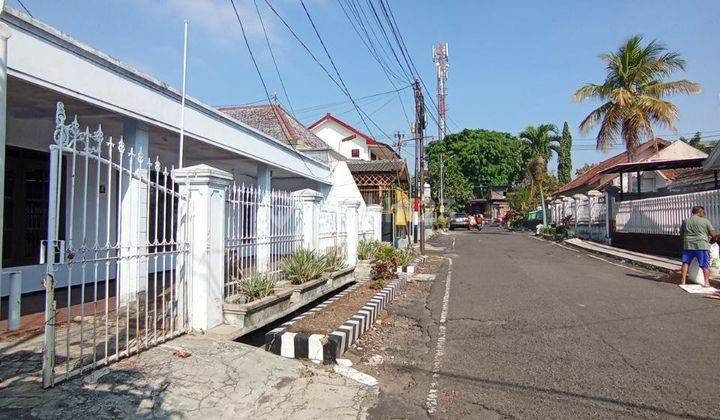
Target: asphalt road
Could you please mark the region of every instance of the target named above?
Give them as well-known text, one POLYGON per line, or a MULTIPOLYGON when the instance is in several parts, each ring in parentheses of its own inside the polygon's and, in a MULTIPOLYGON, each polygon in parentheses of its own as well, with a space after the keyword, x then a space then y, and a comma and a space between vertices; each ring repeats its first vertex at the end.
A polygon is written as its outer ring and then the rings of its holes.
MULTIPOLYGON (((720 302, 685 293, 676 286, 651 280, 653 273, 600 260, 549 242, 535 240, 527 235, 487 228, 482 232, 452 232, 438 240, 448 246, 444 254, 452 259, 449 275, 451 280, 445 325, 445 348, 440 357, 435 416, 445 418, 488 418, 497 417, 542 418, 677 417, 695 418, 720 417, 720 302)), ((438 323, 445 289, 443 279, 438 279, 428 298, 433 317, 438 323)), ((424 363, 429 374, 434 370, 431 364, 424 363)))

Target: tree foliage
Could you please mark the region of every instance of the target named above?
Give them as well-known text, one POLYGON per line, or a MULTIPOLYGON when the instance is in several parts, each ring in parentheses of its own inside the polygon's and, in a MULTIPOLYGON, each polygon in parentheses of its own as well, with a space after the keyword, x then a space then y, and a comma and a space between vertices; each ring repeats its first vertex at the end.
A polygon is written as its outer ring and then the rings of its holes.
POLYGON ((678 53, 669 51, 666 47, 654 40, 643 46, 643 37, 637 34, 622 44, 616 52, 605 53, 600 56, 605 63, 607 74, 603 84, 587 84, 576 91, 573 98, 577 102, 592 99, 601 100, 602 104, 588 115, 580 124, 581 132, 587 132, 596 125, 601 125, 596 139, 598 149, 609 151, 620 135, 625 144, 628 155, 632 157, 638 145, 645 141, 654 139, 653 124, 675 130, 675 121, 680 117, 676 106, 663 98, 676 94, 696 94, 700 92, 699 85, 687 80, 670 81, 666 80, 675 70, 685 70, 685 62, 678 53))
POLYGON ((571 151, 572 147, 572 138, 569 127, 567 122, 564 122, 563 128, 558 151, 558 160, 557 175, 559 183, 562 185, 569 183, 572 179, 571 175, 572 165, 571 151))
POLYGON ((687 139, 683 136, 679 137, 679 140, 683 141, 696 148, 708 154, 710 154, 717 145, 718 141, 704 141, 702 138, 701 132, 696 132, 691 139, 687 139))
POLYGON ((508 133, 478 129, 466 129, 460 132, 448 135, 444 140, 431 143, 426 149, 426 156, 428 164, 428 179, 432 186, 433 198, 438 199, 439 188, 440 158, 444 156, 445 201, 454 200, 456 208, 461 208, 472 198, 474 187, 483 186, 516 185, 522 181, 526 171, 525 164, 529 157, 526 148, 518 138, 508 133))
POLYGON ((585 173, 593 168, 598 164, 594 163, 586 163, 575 171, 575 176, 577 177, 585 173))

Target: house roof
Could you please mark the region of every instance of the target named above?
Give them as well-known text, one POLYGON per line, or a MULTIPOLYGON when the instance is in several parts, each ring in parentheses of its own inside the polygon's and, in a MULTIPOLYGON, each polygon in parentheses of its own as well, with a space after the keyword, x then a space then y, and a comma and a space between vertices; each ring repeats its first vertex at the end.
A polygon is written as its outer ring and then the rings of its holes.
MULTIPOLYGON (((601 162, 586 172, 580 175, 570 182, 564 185, 557 191, 555 195, 567 194, 579 189, 596 189, 600 187, 601 181, 603 176, 602 172, 616 165, 628 162, 627 152, 623 152, 601 162)), ((638 154, 642 153, 653 147, 657 144, 659 148, 664 148, 670 145, 671 142, 657 137, 655 140, 649 141, 642 144, 637 147, 636 152, 638 154)))
MULTIPOLYGON (((309 126, 307 130, 312 130, 321 124, 327 121, 331 121, 336 123, 341 126, 350 131, 357 136, 365 139, 367 145, 377 145, 382 144, 369 136, 365 134, 329 113, 328 113, 317 121, 309 126)), ((348 140, 354 137, 348 137, 347 140, 348 140)))
POLYGON ((600 174, 609 174, 642 171, 667 170, 673 170, 685 168, 697 168, 701 167, 706 158, 688 158, 684 159, 671 159, 655 160, 639 162, 629 162, 617 164, 600 172, 600 174))
POLYGON ((281 106, 276 104, 263 104, 259 105, 244 105, 224 107, 218 108, 221 112, 266 134, 282 141, 292 146, 300 145, 309 148, 328 148, 327 144, 318 137, 292 116, 281 106))
POLYGON ((375 173, 390 173, 398 176, 398 180, 406 180, 408 171, 405 160, 401 159, 389 159, 387 160, 350 160, 346 162, 350 172, 354 174, 375 173))

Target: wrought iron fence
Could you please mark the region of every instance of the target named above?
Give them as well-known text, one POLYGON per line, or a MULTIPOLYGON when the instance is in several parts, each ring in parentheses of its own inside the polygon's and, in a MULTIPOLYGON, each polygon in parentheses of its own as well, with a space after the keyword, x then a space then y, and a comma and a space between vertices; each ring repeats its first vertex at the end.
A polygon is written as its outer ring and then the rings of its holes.
POLYGON ((227 189, 226 204, 225 279, 225 295, 230 296, 238 293, 238 282, 243 278, 261 272, 281 278, 280 263, 283 258, 293 255, 303 246, 303 232, 302 203, 298 198, 287 192, 274 190, 264 191, 252 186, 234 185, 227 189))
POLYGON ((100 128, 94 132, 80 130, 77 118, 66 126, 64 104, 58 103, 54 141, 51 147, 48 224, 48 236, 42 247, 41 263, 47 266, 46 280, 45 339, 43 357, 43 383, 46 387, 162 342, 187 330, 187 257, 190 247, 188 236, 190 220, 187 210, 187 200, 171 177, 171 169, 147 158, 140 148, 127 147, 123 139, 105 138, 100 128))

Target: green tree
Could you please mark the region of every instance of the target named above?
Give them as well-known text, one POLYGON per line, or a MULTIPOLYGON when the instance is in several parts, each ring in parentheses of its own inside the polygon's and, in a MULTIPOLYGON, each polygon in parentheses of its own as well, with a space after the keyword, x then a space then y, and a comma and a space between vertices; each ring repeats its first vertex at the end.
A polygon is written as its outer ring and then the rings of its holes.
POLYGON ((558 165, 557 169, 558 175, 558 182, 562 185, 569 183, 572 179, 571 175, 572 165, 571 148, 572 150, 572 138, 569 127, 567 122, 564 122, 563 128, 558 151, 558 165))
POLYGON ((580 102, 590 99, 597 99, 604 103, 591 112, 580 124, 581 132, 587 132, 599 122, 600 128, 596 138, 598 150, 608 151, 616 142, 618 134, 624 143, 629 157, 632 158, 638 145, 645 141, 654 139, 653 124, 675 130, 675 121, 680 117, 676 106, 663 98, 676 94, 696 94, 700 92, 699 85, 688 80, 666 81, 667 77, 677 70, 685 70, 685 62, 678 53, 668 51, 666 47, 654 40, 643 46, 643 36, 637 35, 623 43, 616 52, 610 52, 601 55, 607 71, 606 78, 602 84, 588 84, 575 91, 574 100, 580 102))
POLYGON ((593 168, 598 164, 594 163, 587 163, 582 166, 582 167, 577 169, 575 172, 575 176, 577 177, 585 173, 593 168))
MULTIPOLYGON (((559 155, 559 151, 557 127, 553 124, 542 124, 536 127, 531 125, 520 133, 520 140, 524 142, 529 150, 530 156, 528 163, 528 173, 530 177, 530 198, 534 197, 536 187, 540 195, 540 202, 544 203, 544 196, 543 181, 547 172, 547 163, 550 158, 553 151, 559 155)), ((543 203, 543 214, 545 208, 543 203)))
POLYGON ((445 199, 455 201, 455 208, 462 208, 473 195, 473 188, 480 186, 518 185, 523 179, 528 155, 522 141, 508 133, 478 129, 466 129, 460 132, 448 135, 444 140, 431 143, 426 149, 426 157, 428 164, 428 181, 432 186, 432 193, 437 201, 440 184, 439 180, 440 158, 444 158, 445 199))

